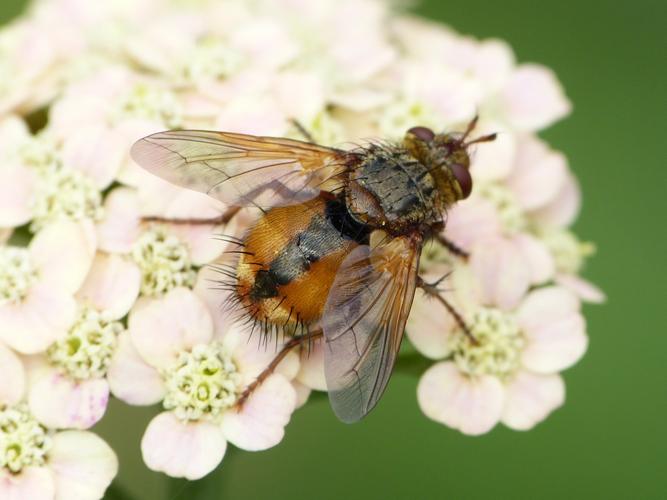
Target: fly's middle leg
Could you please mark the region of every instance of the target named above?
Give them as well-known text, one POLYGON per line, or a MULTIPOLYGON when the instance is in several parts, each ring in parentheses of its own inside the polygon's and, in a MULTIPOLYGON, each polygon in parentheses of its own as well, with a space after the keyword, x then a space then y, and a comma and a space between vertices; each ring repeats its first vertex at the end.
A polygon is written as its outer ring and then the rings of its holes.
POLYGON ((467 325, 462 315, 457 311, 455 307, 444 298, 438 288, 439 281, 435 283, 427 283, 420 275, 417 282, 417 286, 423 289, 426 294, 434 298, 443 305, 455 320, 463 332, 470 340, 474 345, 478 345, 479 343, 472 333, 470 329, 467 325))

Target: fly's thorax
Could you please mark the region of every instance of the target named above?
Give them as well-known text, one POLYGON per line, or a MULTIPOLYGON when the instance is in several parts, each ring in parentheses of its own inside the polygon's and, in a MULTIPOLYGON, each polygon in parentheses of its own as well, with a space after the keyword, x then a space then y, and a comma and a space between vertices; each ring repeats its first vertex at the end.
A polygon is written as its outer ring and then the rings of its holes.
POLYGON ((371 146, 356 167, 350 171, 349 181, 346 192, 346 204, 351 214, 361 223, 384 229, 392 233, 402 233, 407 228, 426 223, 432 223, 440 219, 440 196, 436 179, 428 167, 402 147, 389 147, 371 146))

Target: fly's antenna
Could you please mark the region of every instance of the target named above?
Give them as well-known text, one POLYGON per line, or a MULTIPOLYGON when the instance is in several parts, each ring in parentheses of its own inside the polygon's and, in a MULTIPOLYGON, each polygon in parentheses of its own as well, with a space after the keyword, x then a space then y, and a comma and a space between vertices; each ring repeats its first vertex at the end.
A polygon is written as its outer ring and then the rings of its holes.
POLYGON ((472 120, 469 123, 463 135, 460 139, 461 144, 462 142, 463 144, 465 140, 474 129, 476 127, 479 117, 477 113, 472 120))
POLYGON ((489 142, 494 141, 497 137, 498 133, 492 133, 477 138, 463 144, 464 147, 467 147, 473 144, 485 142, 489 142))

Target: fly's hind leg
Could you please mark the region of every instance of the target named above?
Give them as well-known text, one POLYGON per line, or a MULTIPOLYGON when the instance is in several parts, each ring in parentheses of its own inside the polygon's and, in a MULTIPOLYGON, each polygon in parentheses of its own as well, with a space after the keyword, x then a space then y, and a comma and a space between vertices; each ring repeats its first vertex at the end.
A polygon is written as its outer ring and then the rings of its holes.
POLYGON ((442 295, 438 287, 439 283, 447 276, 445 276, 434 283, 427 283, 420 275, 417 282, 417 286, 423 289, 426 294, 434 298, 443 305, 455 320, 463 332, 470 340, 474 345, 478 345, 478 342, 470 330, 462 316, 442 295))
POLYGON ((172 224, 205 225, 223 225, 229 223, 240 210, 241 206, 233 206, 229 208, 219 216, 210 218, 168 218, 156 216, 150 216, 142 217, 142 222, 159 222, 172 224))
POLYGON ((322 330, 318 329, 307 333, 294 337, 284 344, 282 348, 276 355, 266 368, 259 374, 255 380, 248 385, 240 395, 236 404, 237 408, 241 409, 247 400, 256 389, 274 372, 276 368, 289 352, 295 348, 308 344, 314 340, 322 336, 322 330))

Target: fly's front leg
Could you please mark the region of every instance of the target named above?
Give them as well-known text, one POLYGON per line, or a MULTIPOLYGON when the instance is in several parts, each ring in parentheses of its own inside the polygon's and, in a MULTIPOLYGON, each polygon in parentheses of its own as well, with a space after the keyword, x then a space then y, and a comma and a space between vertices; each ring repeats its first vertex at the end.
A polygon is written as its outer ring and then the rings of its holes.
POLYGON ((437 232, 435 236, 436 241, 437 241, 442 245, 449 250, 450 253, 465 260, 469 259, 469 253, 464 250, 453 242, 445 237, 441 232, 437 232))
POLYGON ((303 136, 307 141, 311 143, 315 143, 315 141, 313 137, 307 129, 296 119, 290 119, 290 121, 294 126, 303 136))
POLYGON ((294 337, 284 344, 282 348, 268 365, 257 377, 254 381, 247 386, 241 394, 236 404, 237 408, 241 409, 247 400, 256 389, 274 372, 276 368, 292 349, 302 346, 305 342, 309 344, 314 340, 322 336, 322 330, 318 329, 308 333, 294 337))
POLYGON ((168 218, 156 216, 150 216, 142 217, 142 222, 157 222, 173 224, 194 225, 223 225, 229 223, 240 210, 242 208, 238 206, 233 206, 224 211, 220 216, 211 218, 168 218))
POLYGON ((420 276, 418 276, 417 286, 423 289, 426 294, 433 297, 445 307, 455 320, 461 329, 474 345, 478 345, 479 343, 470 330, 462 316, 441 294, 437 286, 440 280, 434 283, 428 283, 420 276))

